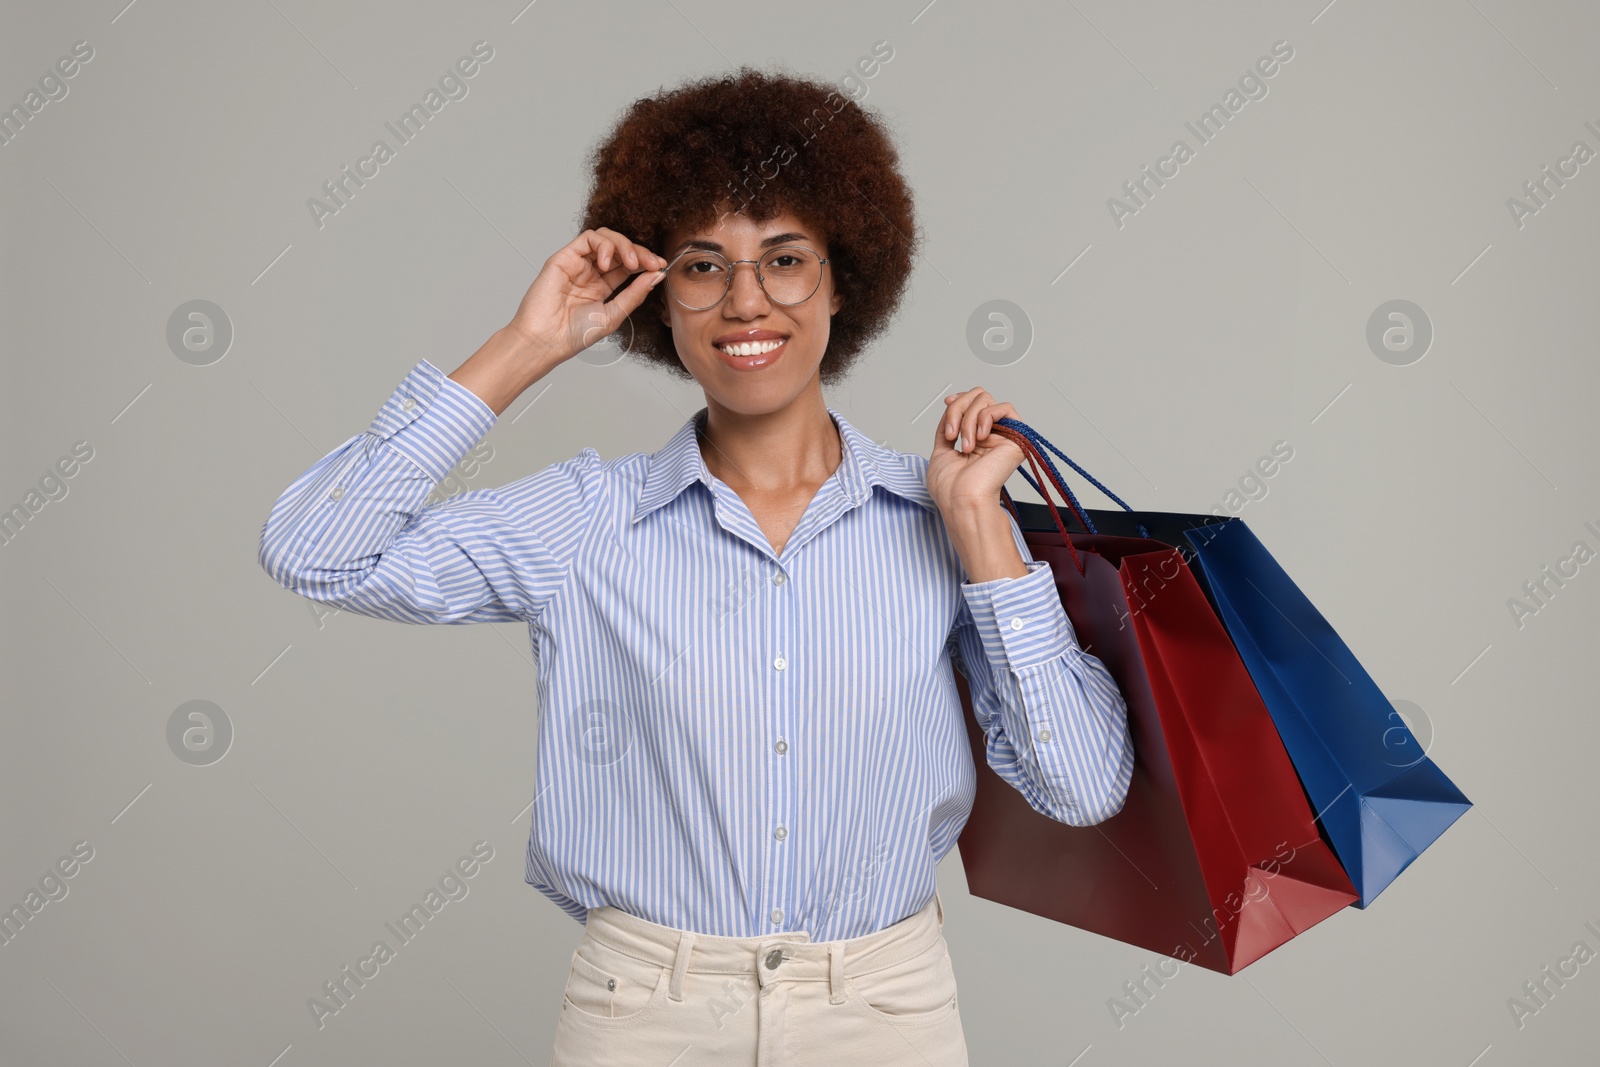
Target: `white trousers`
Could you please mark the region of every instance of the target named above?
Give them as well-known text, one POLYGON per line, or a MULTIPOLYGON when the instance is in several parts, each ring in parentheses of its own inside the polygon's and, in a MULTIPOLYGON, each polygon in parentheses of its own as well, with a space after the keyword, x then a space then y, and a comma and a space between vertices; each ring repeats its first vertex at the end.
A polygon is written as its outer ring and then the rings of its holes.
POLYGON ((702 935, 653 923, 611 907, 590 909, 583 938, 573 954, 554 1042, 552 1067, 702 1067, 810 1067, 969 1067, 950 954, 942 932, 943 908, 937 893, 920 911, 880 931, 850 939, 814 943, 804 931, 745 938, 702 935))

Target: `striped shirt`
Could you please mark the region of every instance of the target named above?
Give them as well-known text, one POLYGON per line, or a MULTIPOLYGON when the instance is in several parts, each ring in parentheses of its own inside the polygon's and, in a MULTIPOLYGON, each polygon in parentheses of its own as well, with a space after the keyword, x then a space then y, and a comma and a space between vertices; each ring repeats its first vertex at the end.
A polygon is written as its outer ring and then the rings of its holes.
POLYGON ((603 904, 676 928, 740 938, 803 929, 816 941, 861 936, 914 913, 934 896, 937 863, 955 845, 975 799, 976 771, 952 667, 967 677, 989 764, 1041 814, 1077 826, 1105 820, 1122 808, 1134 760, 1123 698, 1102 662, 1080 648, 1046 562, 1033 561, 1014 519, 1010 527, 1029 574, 969 584, 925 481, 928 458, 880 446, 828 407, 842 440, 842 458, 777 554, 738 494, 707 470, 698 442, 704 407, 657 451, 604 460, 592 447, 503 487, 469 490, 428 505, 429 493, 499 420, 480 398, 424 359, 408 373, 369 426, 296 478, 273 506, 261 532, 259 563, 287 590, 358 614, 409 623, 527 622, 535 665, 539 715, 535 785, 525 878, 576 920, 603 904))

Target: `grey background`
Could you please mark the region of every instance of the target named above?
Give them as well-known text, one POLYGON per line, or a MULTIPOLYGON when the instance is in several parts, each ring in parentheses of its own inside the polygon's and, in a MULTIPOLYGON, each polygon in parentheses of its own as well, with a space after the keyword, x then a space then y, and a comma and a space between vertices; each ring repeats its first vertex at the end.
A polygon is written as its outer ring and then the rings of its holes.
MULTIPOLYGON (((1281 439, 1295 454, 1239 512, 1346 639, 1475 805, 1366 912, 1348 908, 1232 978, 1188 967, 1119 1029, 1107 1001, 1158 956, 967 895, 957 852, 939 870, 973 1063, 1515 1064, 1591 1061, 1600 964, 1590 963, 1519 1029, 1506 1002, 1600 927, 1600 874, 1592 832, 1600 567, 1589 563, 1519 629, 1507 602, 1600 525, 1594 415, 1599 162, 1591 162, 1520 229, 1505 202, 1600 123, 1600 10, 1577 2, 1021 4, 710 4, 196 2, 10 4, 0 45, 0 101, 9 108, 79 39, 96 55, 1 153, 5 375, 0 505, 9 509, 80 439, 95 455, 0 554, 5 663, 0 900, 9 909, 79 840, 95 854, 0 957, 0 1056, 7 1064, 546 1063, 568 959, 582 929, 522 881, 537 714, 522 626, 410 627, 343 614, 321 619, 257 567, 257 534, 273 500, 306 466, 359 431, 418 358, 451 371, 511 315, 542 260, 574 235, 588 149, 630 100, 687 77, 753 61, 839 80, 882 39, 895 49, 866 97, 894 126, 928 239, 897 325, 828 400, 879 441, 927 454, 940 395, 983 383, 1138 508, 1208 511, 1281 439), (469 889, 319 1031, 305 1005, 480 838, 495 850, 469 889), (481 38, 495 58, 321 230, 304 205, 481 38), (1280 39, 1296 53, 1231 123, 1120 229, 1106 204, 1280 39), (965 343, 968 316, 990 299, 1012 300, 1030 317, 1032 348, 1006 367, 979 360, 965 343), (223 359, 194 367, 167 347, 168 316, 195 298, 221 306, 235 334, 223 359), (1419 304, 1435 332, 1424 358, 1396 367, 1367 346, 1368 316, 1395 298, 1419 304), (194 767, 168 749, 168 719, 191 699, 222 707, 234 733, 223 760, 194 767)), ((657 448, 703 400, 697 390, 625 361, 601 368, 573 359, 507 411, 472 487, 503 484, 593 444, 607 457, 657 448)))

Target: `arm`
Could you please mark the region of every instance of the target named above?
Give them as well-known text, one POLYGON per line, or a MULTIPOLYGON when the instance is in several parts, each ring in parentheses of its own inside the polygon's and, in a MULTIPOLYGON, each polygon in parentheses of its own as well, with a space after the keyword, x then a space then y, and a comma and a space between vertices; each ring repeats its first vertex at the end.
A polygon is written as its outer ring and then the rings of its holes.
POLYGON ((290 591, 365 615, 415 623, 462 623, 536 618, 559 590, 599 506, 601 457, 591 448, 506 487, 466 492, 430 507, 424 501, 521 392, 578 352, 613 332, 661 279, 666 260, 611 229, 585 230, 546 261, 512 319, 448 377, 423 359, 396 389, 369 427, 302 473, 277 500, 263 526, 258 555, 264 570, 290 591))
POLYGON ((276 501, 261 531, 259 563, 282 586, 305 597, 368 616, 413 623, 470 623, 535 619, 564 582, 570 564, 597 509, 599 455, 592 449, 501 488, 467 491, 428 507, 423 504, 433 489, 498 420, 494 411, 475 393, 423 359, 399 384, 368 428, 303 472, 276 501))
POLYGON ((1047 563, 1031 560, 1021 531, 1008 511, 995 501, 983 509, 959 513, 949 529, 969 577, 962 585, 963 603, 949 641, 954 663, 967 679, 976 720, 986 736, 986 762, 1025 797, 1034 809, 1062 823, 1088 827, 1120 812, 1130 786, 1134 761, 1125 700, 1101 660, 1081 650, 1047 563))

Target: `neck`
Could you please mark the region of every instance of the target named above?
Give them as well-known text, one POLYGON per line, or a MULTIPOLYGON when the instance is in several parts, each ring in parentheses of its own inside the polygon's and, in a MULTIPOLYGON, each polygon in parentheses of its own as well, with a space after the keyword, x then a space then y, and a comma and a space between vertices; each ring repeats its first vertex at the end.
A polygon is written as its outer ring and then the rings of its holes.
POLYGON ((842 441, 818 387, 806 391, 778 411, 752 415, 733 411, 708 396, 705 420, 699 439, 703 459, 712 474, 736 490, 777 493, 804 485, 821 485, 842 463, 842 441))

